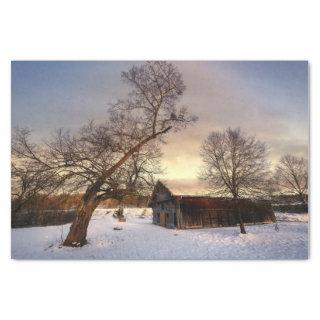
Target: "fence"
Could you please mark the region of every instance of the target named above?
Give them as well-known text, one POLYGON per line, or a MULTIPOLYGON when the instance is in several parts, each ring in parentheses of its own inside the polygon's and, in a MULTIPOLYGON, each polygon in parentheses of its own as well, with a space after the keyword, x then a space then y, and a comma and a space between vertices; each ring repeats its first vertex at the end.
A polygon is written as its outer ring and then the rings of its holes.
POLYGON ((67 210, 51 210, 31 211, 17 212, 11 219, 11 226, 14 228, 21 227, 38 226, 59 225, 67 223, 72 222, 74 218, 76 213, 76 209, 69 209, 67 210))

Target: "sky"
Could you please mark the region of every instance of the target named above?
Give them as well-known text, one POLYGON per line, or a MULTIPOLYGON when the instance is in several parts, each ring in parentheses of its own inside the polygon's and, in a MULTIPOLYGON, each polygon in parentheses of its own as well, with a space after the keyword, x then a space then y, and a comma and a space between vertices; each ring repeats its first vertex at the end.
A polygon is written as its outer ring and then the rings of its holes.
MULTIPOLYGON (((164 145, 162 162, 165 169, 164 179, 179 181, 193 181, 197 178, 201 165, 199 151, 202 141, 213 131, 221 131, 229 127, 240 127, 246 134, 255 136, 269 146, 269 159, 274 164, 286 153, 308 157, 309 120, 308 95, 308 62, 302 61, 173 61, 182 74, 186 86, 186 90, 179 104, 188 106, 191 112, 200 117, 196 124, 178 133, 172 133, 167 137, 168 144, 164 145)), ((13 61, 12 66, 12 127, 27 127, 31 129, 36 140, 47 137, 56 129, 63 127, 74 131, 89 120, 100 121, 108 116, 107 111, 110 103, 114 102, 119 98, 125 98, 130 88, 120 80, 121 71, 127 70, 134 64, 139 64, 144 62, 116 61, 57 61, 13 61)))

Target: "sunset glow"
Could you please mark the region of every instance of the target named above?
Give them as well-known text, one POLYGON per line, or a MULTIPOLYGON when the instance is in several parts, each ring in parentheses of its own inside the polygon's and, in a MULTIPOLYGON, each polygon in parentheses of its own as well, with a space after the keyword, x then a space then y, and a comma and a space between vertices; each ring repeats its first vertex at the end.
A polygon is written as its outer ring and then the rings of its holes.
MULTIPOLYGON (((181 72, 187 88, 180 104, 187 105, 200 119, 194 126, 176 134, 171 133, 167 138, 168 144, 163 146, 163 164, 165 172, 162 178, 177 180, 182 179, 197 179, 201 161, 199 154, 200 145, 211 131, 222 130, 228 127, 239 127, 248 134, 254 135, 259 139, 266 142, 269 147, 269 158, 274 164, 285 153, 308 157, 308 62, 232 62, 186 61, 174 63, 181 72)), ((12 62, 12 126, 29 127, 37 139, 48 137, 52 131, 60 127, 75 130, 90 119, 100 121, 107 116, 108 104, 126 96, 129 88, 119 80, 122 71, 139 62, 12 62)))

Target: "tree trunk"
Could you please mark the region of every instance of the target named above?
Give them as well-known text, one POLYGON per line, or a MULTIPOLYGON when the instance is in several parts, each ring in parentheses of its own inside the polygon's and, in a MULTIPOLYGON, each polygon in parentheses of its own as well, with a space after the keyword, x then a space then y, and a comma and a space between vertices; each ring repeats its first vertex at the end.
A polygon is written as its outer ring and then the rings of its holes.
POLYGON ((238 210, 238 217, 239 221, 240 229, 241 234, 246 234, 245 225, 244 225, 241 212, 238 210))
POLYGON ((234 198, 234 203, 236 212, 238 217, 240 229, 241 234, 246 234, 245 226, 243 222, 241 210, 240 212, 239 208, 239 204, 237 198, 234 198))
POLYGON ((299 193, 300 199, 303 204, 306 204, 306 198, 304 194, 303 193, 299 193))
POLYGON ((86 235, 87 237, 87 229, 91 218, 94 211, 98 206, 99 202, 95 197, 95 195, 91 195, 93 196, 89 197, 84 196, 79 207, 75 218, 71 226, 67 237, 63 243, 64 246, 77 247, 83 246, 83 245, 87 244, 86 235))

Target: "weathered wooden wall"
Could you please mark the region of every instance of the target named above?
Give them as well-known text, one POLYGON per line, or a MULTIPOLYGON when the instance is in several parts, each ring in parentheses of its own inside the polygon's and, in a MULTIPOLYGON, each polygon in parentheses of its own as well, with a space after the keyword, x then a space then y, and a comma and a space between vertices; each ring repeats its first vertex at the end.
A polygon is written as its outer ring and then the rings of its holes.
POLYGON ((175 228, 176 226, 175 209, 175 205, 174 200, 167 200, 169 201, 164 201, 159 203, 155 203, 152 207, 153 211, 153 223, 159 225, 160 225, 160 216, 162 212, 165 214, 165 227, 170 228, 175 228))
POLYGON ((238 224, 238 218, 237 209, 241 212, 244 223, 266 223, 275 221, 275 217, 270 203, 266 201, 253 201, 245 199, 239 200, 236 208, 232 200, 228 199, 209 198, 189 197, 182 197, 180 201, 180 205, 182 220, 180 228, 194 228, 213 227, 234 226, 238 224))
POLYGON ((151 206, 153 210, 153 223, 159 225, 160 225, 160 217, 163 212, 165 215, 165 227, 170 228, 175 228, 176 226, 176 207, 175 200, 171 195, 167 188, 166 188, 161 185, 159 185, 152 204, 151 206))
POLYGON ((195 196, 183 196, 173 195, 167 187, 161 183, 158 183, 155 188, 149 205, 153 208, 153 223, 159 225, 169 228, 176 228, 180 229, 193 228, 221 227, 226 226, 235 226, 239 223, 238 214, 240 210, 243 220, 245 224, 265 223, 275 222, 275 217, 270 201, 254 201, 247 199, 241 199, 237 200, 237 206, 232 199, 195 196))

